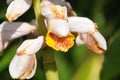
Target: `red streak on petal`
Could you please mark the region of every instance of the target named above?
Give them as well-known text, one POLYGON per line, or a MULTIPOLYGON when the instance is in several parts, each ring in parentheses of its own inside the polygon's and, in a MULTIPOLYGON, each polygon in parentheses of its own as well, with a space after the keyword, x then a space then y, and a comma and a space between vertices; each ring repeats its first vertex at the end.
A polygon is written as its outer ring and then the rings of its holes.
POLYGON ((69 39, 71 36, 70 35, 66 37, 59 37, 56 35, 52 33, 49 33, 49 35, 55 42, 55 47, 61 50, 63 50, 64 48, 64 50, 69 48, 72 44, 69 39))

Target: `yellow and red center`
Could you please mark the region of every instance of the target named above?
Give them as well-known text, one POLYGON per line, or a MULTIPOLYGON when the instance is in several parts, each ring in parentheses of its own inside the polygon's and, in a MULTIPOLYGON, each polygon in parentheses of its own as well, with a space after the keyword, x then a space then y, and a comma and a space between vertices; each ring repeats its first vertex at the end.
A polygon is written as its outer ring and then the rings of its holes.
POLYGON ((53 33, 49 31, 48 32, 46 37, 46 41, 47 45, 58 51, 60 51, 67 52, 69 49, 70 48, 74 45, 74 38, 75 40, 74 34, 73 36, 70 32, 68 36, 64 37, 59 37, 53 33))

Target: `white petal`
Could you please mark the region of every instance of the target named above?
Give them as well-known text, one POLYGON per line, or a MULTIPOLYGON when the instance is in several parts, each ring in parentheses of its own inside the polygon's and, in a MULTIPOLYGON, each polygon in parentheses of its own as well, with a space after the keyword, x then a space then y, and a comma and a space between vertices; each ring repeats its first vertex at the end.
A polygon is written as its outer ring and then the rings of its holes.
POLYGON ((3 43, 1 39, 0 42, 0 52, 3 51, 4 47, 3 49, 3 43))
POLYGON ((11 41, 6 41, 2 44, 4 45, 4 49, 6 49, 10 42, 11 41))
POLYGON ((69 29, 68 22, 66 20, 58 19, 51 19, 48 21, 48 25, 50 29, 52 32, 60 37, 66 37, 69 33, 69 29))
POLYGON ((50 10, 49 6, 45 6, 41 8, 41 14, 47 18, 51 18, 55 17, 55 14, 50 10))
POLYGON ((57 5, 53 7, 57 9, 56 10, 55 12, 53 8, 53 12, 57 15, 55 16, 61 19, 67 19, 67 8, 63 6, 63 7, 59 5, 57 5), (56 12, 57 12, 57 13, 56 14, 56 12))
POLYGON ((17 50, 17 53, 20 54, 32 54, 36 53, 39 49, 41 49, 42 46, 44 42, 44 38, 45 37, 41 36, 35 39, 31 39, 24 41, 21 45, 17 50))
POLYGON ((24 22, 16 22, 12 23, 4 22, 0 25, 0 29, 2 40, 6 40, 4 41, 8 40, 6 41, 13 40, 14 39, 28 34, 34 30, 35 30, 36 27, 24 22))
POLYGON ((26 49, 26 53, 31 54, 29 53, 34 53, 38 52, 41 48, 44 42, 44 38, 45 37, 41 36, 36 39, 34 39, 30 46, 26 49))
POLYGON ((4 50, 4 48, 5 50, 8 45, 9 45, 10 41, 3 41, 3 40, 1 35, 3 34, 0 34, 0 52, 4 50))
POLYGON ((92 34, 95 39, 98 43, 99 47, 100 47, 105 50, 107 50, 106 40, 104 38, 98 31, 96 32, 93 34, 92 34))
POLYGON ((33 77, 36 71, 37 66, 37 62, 36 57, 34 54, 35 63, 34 61, 34 66, 30 74, 28 74, 30 75, 25 78, 28 79, 29 79, 33 77))
MULTIPOLYGON (((49 1, 45 1, 47 0, 43 1, 42 0, 42 4, 41 13, 42 15, 49 19, 52 18, 59 18, 64 19, 62 18, 66 19, 67 17, 67 8, 65 7, 60 6, 62 5, 55 5, 53 4, 49 1)), ((55 2, 55 1, 54 0, 54 2, 55 2)))
POLYGON ((81 36, 79 34, 76 38, 76 44, 79 46, 84 44, 85 43, 81 36))
POLYGON ((68 20, 69 25, 70 29, 70 31, 75 32, 83 33, 90 32, 95 32, 95 24, 89 19, 85 17, 69 17, 68 20))
POLYGON ((15 55, 10 64, 9 68, 10 76, 11 74, 12 78, 17 79, 24 73, 30 62, 32 58, 32 56, 24 55, 19 56, 15 55))
POLYGON ((30 7, 32 3, 32 0, 15 0, 13 1, 12 1, 7 10, 6 16, 11 23, 13 20, 15 20, 20 16, 26 12, 30 7))

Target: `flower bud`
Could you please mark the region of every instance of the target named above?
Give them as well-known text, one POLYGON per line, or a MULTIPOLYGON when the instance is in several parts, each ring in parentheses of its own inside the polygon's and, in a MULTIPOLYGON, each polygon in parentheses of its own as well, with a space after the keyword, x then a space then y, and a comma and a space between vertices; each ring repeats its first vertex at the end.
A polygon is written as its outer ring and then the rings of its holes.
POLYGON ((93 33, 92 35, 98 43, 99 47, 103 49, 103 50, 107 50, 107 48, 106 44, 107 46, 106 41, 104 38, 100 33, 101 32, 96 31, 98 32, 93 33))
POLYGON ((21 56, 15 55, 10 64, 9 69, 10 74, 13 79, 31 79, 29 78, 33 77, 34 73, 35 74, 37 63, 35 54, 28 55, 24 54, 26 55, 19 55, 21 56))
POLYGON ((10 42, 11 41, 14 39, 15 39, 28 34, 36 29, 36 27, 24 22, 16 22, 12 23, 6 22, 2 22, 4 23, 0 24, 0 51, 4 50, 8 45, 10 42))
POLYGON ((0 26, 0 29, 2 40, 12 40, 19 37, 29 34, 31 32, 36 29, 36 27, 29 24, 25 22, 17 22, 11 23, 7 22, 3 22, 0 26))
POLYGON ((30 7, 32 3, 32 0, 13 0, 10 4, 8 8, 7 7, 7 11, 6 16, 10 23, 11 22, 14 20, 15 20, 20 16, 26 12, 30 7))
POLYGON ((103 52, 106 50, 107 50, 106 40, 104 38, 98 31, 92 34, 87 33, 87 34, 82 35, 83 38, 87 47, 94 52, 98 53, 99 54, 105 53, 103 52))
POLYGON ((30 39, 23 42, 17 50, 17 54, 19 55, 26 54, 33 54, 37 52, 39 50, 40 50, 44 42, 44 38, 45 37, 41 36, 35 39, 30 39))

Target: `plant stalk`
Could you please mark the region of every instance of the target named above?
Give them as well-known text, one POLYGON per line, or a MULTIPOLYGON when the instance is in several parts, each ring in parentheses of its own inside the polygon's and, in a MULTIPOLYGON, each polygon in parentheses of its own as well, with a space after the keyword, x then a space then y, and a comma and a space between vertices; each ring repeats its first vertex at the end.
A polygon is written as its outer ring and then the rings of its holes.
MULTIPOLYGON (((59 80, 58 73, 56 66, 56 64, 54 58, 54 54, 52 49, 48 47, 44 47, 46 48, 42 49, 41 54, 42 52, 43 65, 46 77, 46 80, 59 80)), ((38 31, 39 29, 40 34, 45 36, 47 32, 47 30, 44 22, 44 18, 41 14, 40 12, 41 8, 40 4, 40 0, 33 0, 33 5, 36 18, 38 26, 38 31)))
POLYGON ((44 21, 44 17, 42 16, 40 11, 41 11, 40 1, 41 2, 40 0, 33 0, 33 5, 36 18, 37 22, 37 26, 40 33, 40 34, 45 36, 47 32, 47 31, 44 21))
POLYGON ((46 80, 59 80, 58 72, 57 69, 54 57, 54 53, 52 49, 48 47, 47 46, 45 50, 43 50, 42 58, 43 56, 43 64, 46 76, 46 80))

